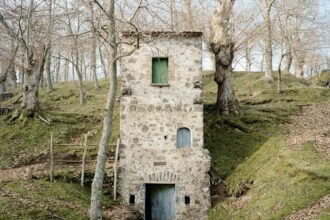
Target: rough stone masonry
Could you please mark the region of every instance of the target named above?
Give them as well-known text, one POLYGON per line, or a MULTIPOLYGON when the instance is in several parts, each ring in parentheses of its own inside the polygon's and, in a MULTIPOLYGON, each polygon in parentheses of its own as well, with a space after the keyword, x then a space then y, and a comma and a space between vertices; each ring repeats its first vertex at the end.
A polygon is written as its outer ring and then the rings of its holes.
MULTIPOLYGON (((202 32, 148 32, 141 36, 139 48, 131 55, 121 59, 121 85, 122 89, 120 113, 120 135, 121 139, 118 174, 119 182, 119 192, 125 204, 131 205, 138 209, 143 216, 145 214, 146 190, 146 184, 175 184, 175 219, 196 219, 200 220, 207 219, 207 212, 210 207, 210 186, 208 172, 210 168, 210 159, 208 150, 204 148, 203 133, 202 75, 202 32), (153 58, 168 58, 168 84, 152 84, 152 72, 153 58), (191 136, 190 147, 177 148, 177 135, 180 128, 188 128, 191 136)), ((127 33, 122 35, 128 40, 133 39, 133 35, 127 33)), ((130 51, 132 46, 122 46, 122 51, 130 51)))

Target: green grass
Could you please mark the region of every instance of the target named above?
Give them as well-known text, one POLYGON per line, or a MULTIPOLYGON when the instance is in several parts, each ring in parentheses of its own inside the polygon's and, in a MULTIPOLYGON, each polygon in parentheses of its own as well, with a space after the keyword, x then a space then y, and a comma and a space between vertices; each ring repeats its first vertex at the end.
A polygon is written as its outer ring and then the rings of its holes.
MULTIPOLYGON (((312 143, 305 143, 301 151, 293 151, 286 143, 287 133, 284 124, 290 122, 290 116, 296 114, 302 106, 317 102, 326 101, 330 99, 330 90, 311 86, 307 81, 286 75, 284 79, 282 96, 278 96, 275 83, 271 85, 262 80, 262 74, 250 73, 235 73, 234 78, 234 88, 241 105, 241 111, 239 115, 231 117, 222 117, 216 115, 206 107, 205 118, 205 145, 210 151, 212 159, 212 176, 223 178, 226 182, 227 193, 235 197, 244 194, 245 200, 237 198, 228 198, 211 210, 209 215, 210 219, 281 219, 296 210, 304 208, 324 195, 330 193, 330 164, 316 152, 312 143), (249 191, 243 188, 248 184, 249 191), (235 123, 227 123, 231 120, 235 123)), ((213 103, 216 92, 216 86, 213 82, 212 77, 204 77, 204 99, 209 106, 213 103)))
MULTIPOLYGON (((212 160, 212 176, 225 180, 228 194, 235 196, 243 194, 247 199, 236 209, 234 205, 240 198, 228 198, 216 207, 210 210, 210 219, 281 219, 295 210, 306 207, 319 198, 330 192, 330 164, 315 151, 313 143, 305 143, 301 151, 293 151, 286 143, 287 132, 283 124, 291 122, 290 116, 298 113, 302 106, 323 101, 329 101, 330 90, 314 86, 304 79, 297 79, 288 75, 284 75, 282 96, 277 95, 277 84, 267 84, 262 78, 263 74, 259 73, 234 73, 234 90, 240 102, 241 108, 239 115, 228 117, 220 117, 208 107, 215 102, 217 89, 212 76, 204 76, 204 91, 203 95, 205 106, 204 128, 205 146, 209 149, 212 160), (243 184, 249 184, 249 191, 242 190, 243 184)), ((89 143, 98 143, 102 127, 102 116, 109 83, 101 79, 101 88, 97 93, 92 82, 85 82, 87 101, 86 105, 79 105, 79 94, 77 82, 59 83, 55 85, 55 90, 49 94, 43 89, 40 93, 40 100, 44 115, 52 120, 50 126, 37 118, 23 122, 19 121, 10 125, 5 122, 5 116, 0 116, 0 152, 0 169, 13 166, 17 166, 31 162, 34 157, 48 151, 50 132, 54 133, 55 141, 63 143, 80 143, 84 133, 94 130, 96 134, 89 138, 89 143)), ((14 216, 26 219, 31 219, 35 216, 40 219, 44 219, 59 216, 68 219, 86 219, 87 214, 77 212, 65 206, 57 206, 54 201, 63 199, 87 210, 89 203, 89 191, 76 185, 61 182, 51 183, 40 181, 20 181, 15 183, 8 183, 4 186, 6 190, 12 191, 27 199, 31 199, 33 206, 16 199, 0 196, 0 209, 5 206, 8 211, 0 211, 0 219, 18 219, 14 216), (49 207, 38 208, 39 201, 49 207), (26 187, 31 186, 32 190, 26 187)), ((117 102, 114 117, 114 132, 110 142, 114 142, 119 135, 119 110, 117 102)), ((61 175, 70 180, 76 178, 69 173, 61 169, 61 175)), ((326 210, 317 217, 324 220, 329 216, 326 210)), ((67 152, 69 148, 61 148, 56 151, 67 152)), ((81 154, 81 150, 75 149, 76 153, 81 154)), ((96 152, 89 152, 94 157, 96 152)))
MULTIPOLYGON (((79 145, 83 140, 83 135, 88 132, 94 130, 96 134, 89 138, 89 143, 98 143, 101 134, 103 122, 103 111, 108 89, 108 81, 100 80, 101 89, 96 93, 92 82, 85 82, 87 102, 83 105, 79 105, 79 92, 77 82, 71 82, 55 84, 53 93, 47 93, 45 89, 41 89, 40 94, 40 103, 44 117, 51 119, 51 125, 47 124, 37 118, 26 121, 18 121, 13 124, 7 124, 5 115, 0 116, 0 127, 1 131, 0 136, 0 169, 26 164, 31 162, 39 155, 47 153, 49 147, 50 137, 50 133, 53 132, 54 142, 61 143, 76 143, 79 145)), ((119 103, 116 103, 114 115, 114 125, 113 134, 110 143, 115 142, 119 135, 119 103)), ((67 148, 55 149, 60 152, 69 150, 67 148)))
MULTIPOLYGON (((88 219, 88 210, 90 202, 90 193, 89 189, 81 187, 77 184, 61 183, 52 183, 44 181, 25 181, 21 181, 11 182, 1 186, 0 192, 0 219, 88 219), (6 196, 1 195, 2 194, 6 194, 6 196)), ((103 202, 108 208, 113 202, 108 197, 104 197, 103 202)))
MULTIPOLYGON (((76 143, 79 147, 57 147, 53 150, 57 153, 69 153, 81 156, 82 150, 79 146, 83 139, 83 134, 93 130, 95 134, 88 138, 88 143, 98 143, 101 134, 103 121, 103 110, 105 106, 108 87, 108 81, 100 80, 101 89, 96 93, 92 82, 84 82, 87 100, 86 104, 82 105, 79 104, 79 92, 77 82, 71 82, 55 84, 53 93, 47 93, 45 88, 40 90, 40 103, 43 116, 51 120, 51 124, 46 124, 38 118, 23 121, 19 120, 12 124, 8 124, 6 115, 0 116, 0 169, 23 165, 33 163, 35 158, 48 158, 42 156, 49 152, 50 133, 52 132, 56 143, 76 143)), ((27 181, 18 181, 2 184, 0 187, 0 219, 88 219, 88 210, 90 202, 90 189, 80 187, 77 183, 80 177, 80 168, 61 165, 63 166, 56 165, 55 179, 59 182, 51 183, 43 180, 27 181), (12 196, 5 196, 1 195, 4 191, 12 196)), ((113 134, 110 142, 114 142, 119 135, 119 103, 116 103, 113 134)), ((93 176, 93 171, 88 168, 85 178, 87 187, 89 185, 93 176)), ((104 205, 109 206, 114 204, 108 195, 103 197, 104 205)), ((87 157, 95 159, 97 149, 89 150, 87 157)), ((16 97, 6 103, 10 105, 16 98, 16 97)), ((104 194, 109 190, 105 187, 104 194)))

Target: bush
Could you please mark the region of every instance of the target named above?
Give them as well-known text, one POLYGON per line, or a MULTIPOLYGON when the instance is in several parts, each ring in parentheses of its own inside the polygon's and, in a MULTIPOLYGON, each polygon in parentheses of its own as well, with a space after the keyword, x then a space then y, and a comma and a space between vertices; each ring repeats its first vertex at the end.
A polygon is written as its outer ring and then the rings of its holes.
POLYGON ((330 88, 330 70, 323 70, 318 77, 317 85, 326 87, 330 88))

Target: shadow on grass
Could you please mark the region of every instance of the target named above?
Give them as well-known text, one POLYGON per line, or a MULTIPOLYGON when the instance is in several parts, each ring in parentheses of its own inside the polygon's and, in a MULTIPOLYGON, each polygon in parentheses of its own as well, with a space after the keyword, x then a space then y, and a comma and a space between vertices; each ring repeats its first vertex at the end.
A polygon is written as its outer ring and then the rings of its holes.
POLYGON ((224 117, 217 114, 215 108, 211 105, 205 105, 204 112, 204 139, 206 148, 209 150, 212 157, 212 175, 224 179, 234 171, 238 165, 242 163, 259 149, 268 138, 261 132, 257 129, 254 128, 265 126, 265 124, 270 122, 250 113, 244 113, 244 117, 240 116, 224 117))

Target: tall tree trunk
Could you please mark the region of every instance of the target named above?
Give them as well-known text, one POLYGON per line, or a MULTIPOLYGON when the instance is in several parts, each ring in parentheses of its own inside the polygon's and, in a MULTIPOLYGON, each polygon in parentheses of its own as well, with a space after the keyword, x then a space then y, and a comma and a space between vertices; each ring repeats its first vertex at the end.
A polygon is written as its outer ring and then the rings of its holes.
POLYGON ((93 32, 92 33, 92 45, 91 49, 92 59, 92 63, 91 67, 93 75, 95 88, 97 90, 99 90, 99 85, 96 70, 96 58, 97 40, 97 35, 95 27, 94 16, 94 8, 92 3, 90 4, 91 16, 91 20, 93 32))
POLYGON ((20 59, 21 59, 20 64, 21 66, 20 67, 19 78, 20 82, 23 86, 24 82, 25 72, 25 55, 23 51, 22 51, 20 59))
POLYGON ((103 48, 99 47, 99 54, 102 66, 103 74, 104 72, 104 76, 107 80, 108 76, 106 65, 102 54, 102 49, 103 48))
POLYGON ((34 117, 35 112, 39 111, 39 100, 38 96, 39 90, 40 79, 44 71, 44 68, 48 51, 46 50, 45 46, 40 46, 41 49, 37 50, 39 51, 32 52, 28 58, 28 69, 27 69, 25 82, 23 86, 23 92, 22 107, 27 110, 27 116, 30 117, 34 117))
POLYGON ((64 68, 64 75, 63 79, 65 79, 63 81, 67 82, 68 81, 69 69, 69 61, 66 60, 64 68))
POLYGON ((246 72, 250 72, 251 70, 252 63, 251 52, 251 48, 248 41, 247 43, 246 41, 245 49, 245 53, 246 63, 245 70, 246 72))
MULTIPOLYGON (((58 59, 57 62, 55 72, 55 81, 58 82, 59 80, 59 75, 61 63, 61 59, 58 59)), ((60 58, 60 55, 59 56, 60 58)))
POLYGON ((17 87, 17 78, 16 73, 15 66, 16 65, 12 64, 9 71, 10 82, 13 88, 16 89, 17 87))
POLYGON ((285 52, 284 63, 283 70, 285 73, 289 73, 291 68, 293 56, 292 55, 292 48, 288 38, 287 37, 283 37, 285 38, 285 52))
POLYGON ((239 107, 238 102, 236 98, 233 90, 232 81, 232 63, 234 56, 234 44, 232 39, 232 35, 230 27, 230 18, 234 15, 232 10, 234 2, 233 0, 225 0, 220 2, 215 14, 212 20, 211 25, 212 34, 211 43, 211 48, 215 55, 215 63, 216 69, 214 79, 218 86, 217 100, 216 105, 218 114, 228 115, 236 113, 239 107))
MULTIPOLYGON (((72 75, 72 79, 74 82, 75 78, 75 70, 76 66, 75 68, 75 63, 72 63, 71 67, 72 75)), ((75 58, 72 58, 72 60, 75 60, 75 58)), ((78 61, 79 63, 79 58, 78 61)))
POLYGON ((6 92, 6 87, 5 83, 7 78, 7 72, 6 70, 2 72, 0 72, 0 94, 6 92))
POLYGON ((53 4, 52 0, 49 0, 48 17, 49 21, 48 38, 48 51, 46 68, 47 80, 47 91, 50 92, 53 90, 52 80, 51 73, 51 60, 52 52, 51 48, 52 34, 53 16, 52 15, 52 4, 53 4))
POLYGON ((264 72, 264 54, 263 52, 260 64, 260 72, 264 72))
POLYGON ((304 46, 301 41, 298 30, 298 27, 296 31, 293 35, 293 41, 295 45, 294 52, 292 53, 293 57, 295 73, 296 78, 297 77, 303 77, 304 75, 304 69, 305 59, 304 46))
MULTIPOLYGON (((12 56, 9 62, 9 63, 4 71, 0 72, 0 93, 6 92, 6 87, 5 83, 7 79, 9 74, 11 75, 14 74, 15 70, 15 69, 13 70, 14 63, 15 59, 19 46, 18 45, 10 52, 12 52, 12 56)), ((13 78, 14 77, 10 76, 11 80, 13 80, 13 78)), ((15 84, 16 82, 16 78, 15 79, 15 84)), ((16 73, 15 73, 15 77, 16 77, 16 73)))
POLYGON ((79 69, 79 57, 78 40, 78 36, 76 36, 74 40, 75 59, 76 60, 72 63, 75 68, 78 77, 79 83, 80 99, 80 103, 81 105, 85 103, 84 87, 83 84, 83 77, 79 69))
MULTIPOLYGON (((46 66, 47 82, 47 91, 50 92, 53 90, 51 71, 51 54, 52 52, 50 47, 48 53, 47 57, 46 66)), ((49 43, 48 46, 51 46, 49 43)))
POLYGON ((264 22, 263 26, 264 30, 264 53, 265 77, 267 81, 272 82, 274 79, 274 77, 272 69, 272 62, 273 58, 272 49, 272 34, 271 23, 270 12, 272 7, 273 1, 269 3, 268 0, 260 0, 261 5, 262 7, 262 11, 264 22))
POLYGON ((177 24, 176 21, 177 23, 176 19, 177 19, 175 12, 176 14, 175 0, 170 0, 170 11, 171 27, 171 31, 177 31, 177 24))
POLYGON ((117 85, 116 64, 117 49, 116 40, 115 20, 114 9, 115 5, 114 0, 110 0, 109 11, 108 18, 109 16, 109 22, 108 27, 109 33, 108 37, 109 47, 109 68, 110 86, 108 94, 106 108, 104 118, 102 135, 100 141, 99 145, 99 149, 97 157, 97 162, 95 170, 95 173, 92 185, 91 205, 90 212, 90 220, 97 220, 102 219, 102 191, 107 150, 108 143, 112 133, 112 118, 116 96, 117 85))
POLYGON ((87 80, 87 70, 85 58, 83 54, 82 53, 81 60, 83 69, 84 79, 86 82, 87 80))
POLYGON ((193 18, 194 19, 192 15, 191 4, 191 0, 183 0, 183 5, 184 21, 185 19, 184 23, 186 24, 184 28, 187 30, 192 30, 194 27, 194 22, 193 18))

